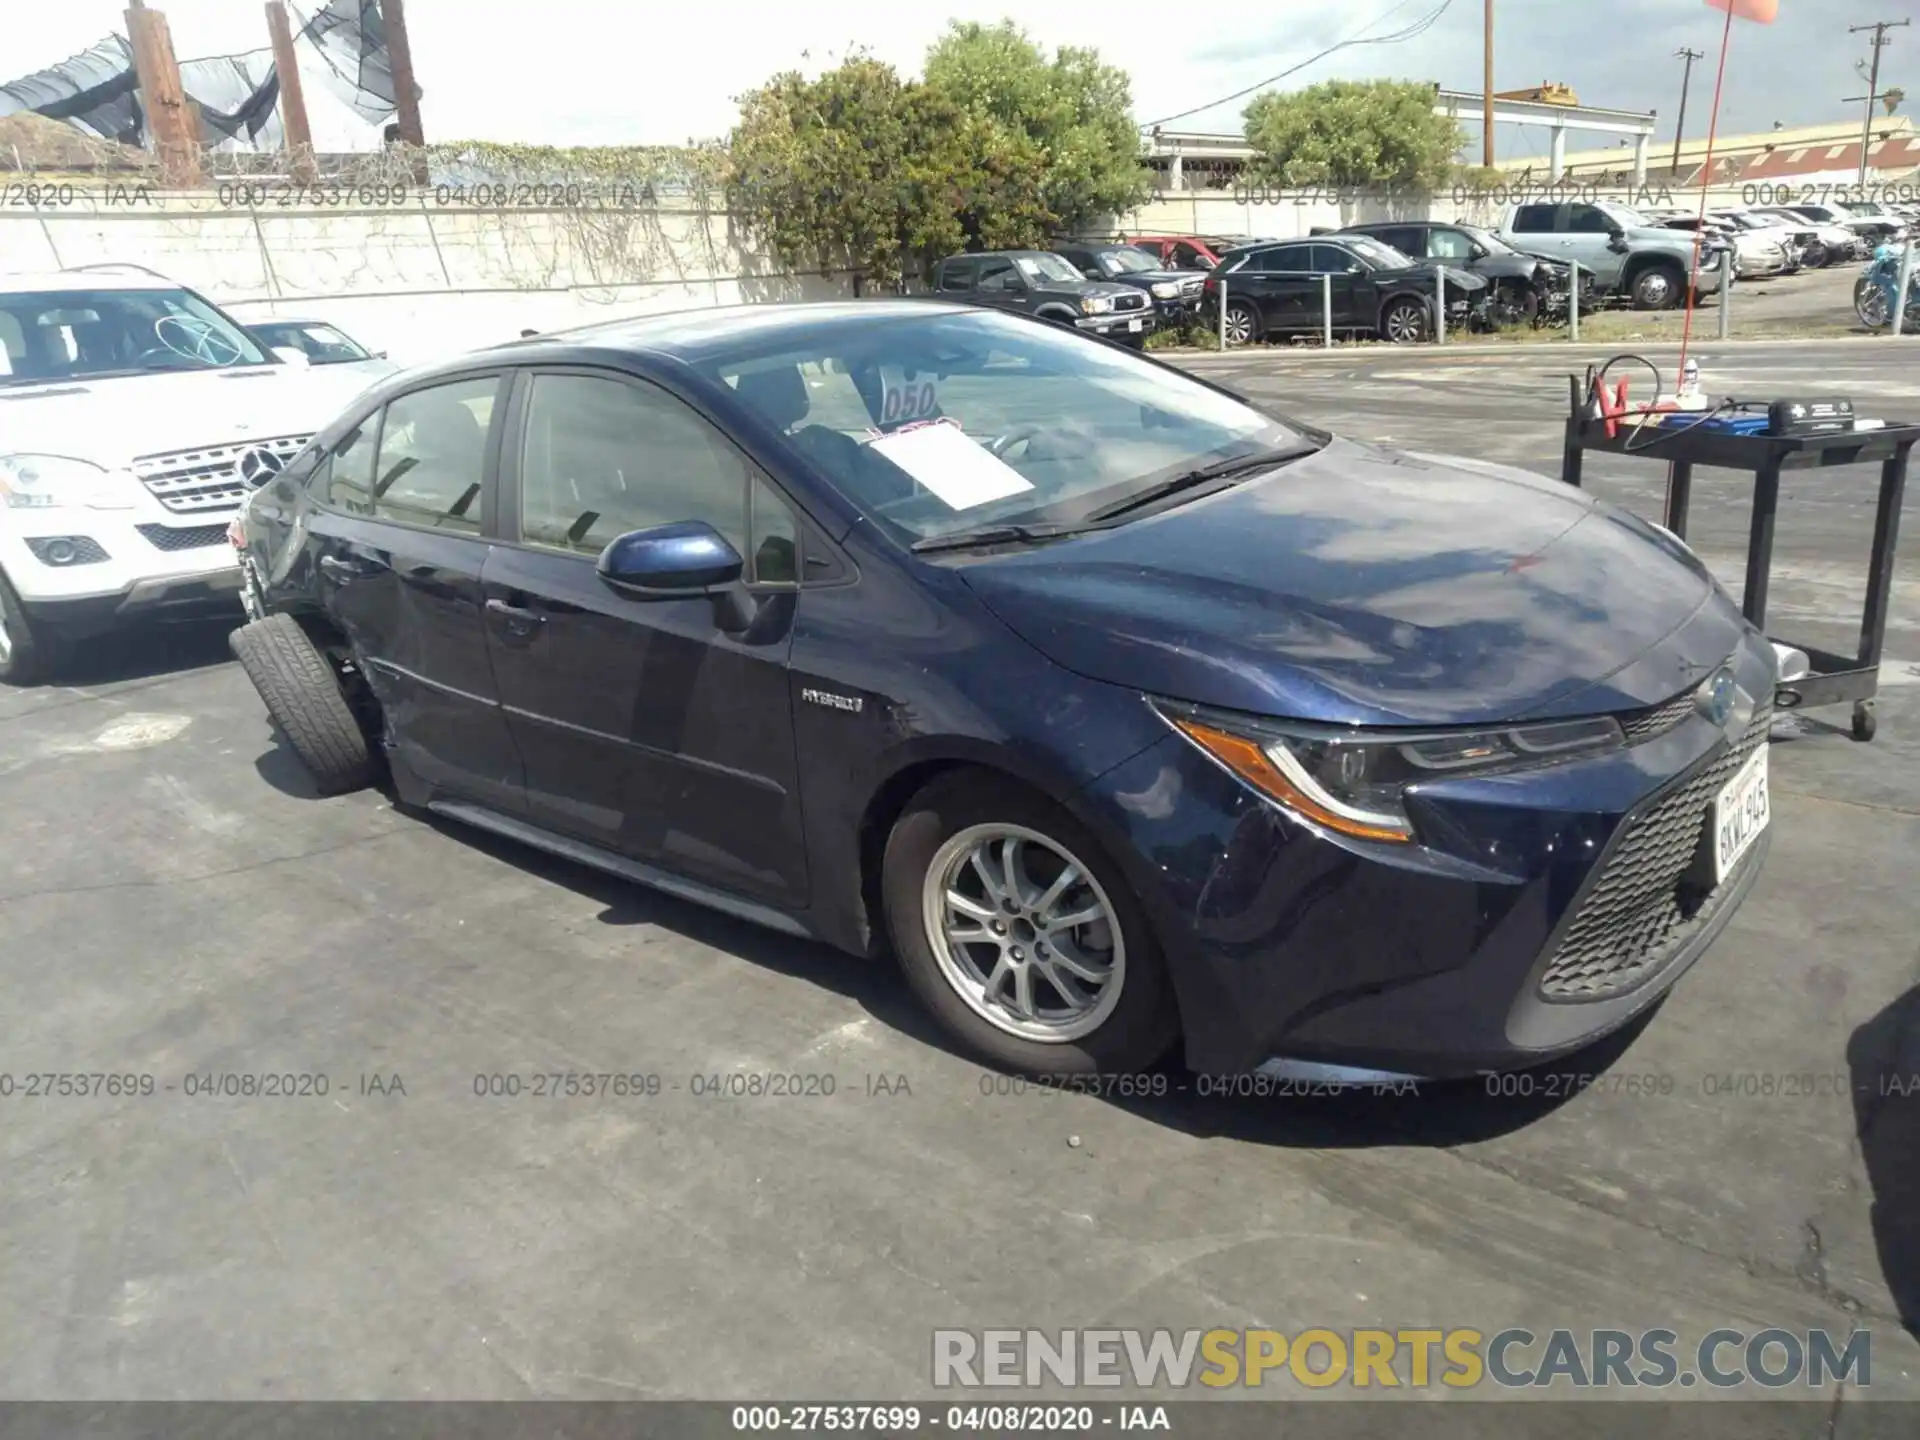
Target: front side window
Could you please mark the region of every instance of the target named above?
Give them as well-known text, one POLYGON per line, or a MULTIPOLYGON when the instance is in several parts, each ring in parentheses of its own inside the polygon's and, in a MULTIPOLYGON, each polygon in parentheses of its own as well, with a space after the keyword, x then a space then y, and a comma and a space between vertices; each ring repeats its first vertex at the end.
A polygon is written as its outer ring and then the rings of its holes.
MULTIPOLYGON (((379 436, 371 502, 372 513, 382 520, 467 534, 478 534, 487 434, 499 385, 495 375, 451 382, 403 395, 388 404, 379 436)), ((341 456, 336 455, 334 493, 341 488, 341 456)))
POLYGON ((1018 278, 1011 261, 1003 257, 993 257, 980 262, 975 288, 986 291, 1005 292, 1019 289, 1018 278))
POLYGON ((1304 435, 1276 418, 1185 376, 1073 333, 989 311, 885 318, 833 327, 811 342, 715 354, 700 369, 781 434, 800 462, 821 476, 903 544, 1000 522, 1070 522, 1190 469, 1300 443, 1304 435))
POLYGON ((794 583, 798 575, 798 525, 790 507, 718 430, 676 397, 645 383, 582 375, 546 374, 534 376, 528 401, 520 468, 522 537, 527 544, 597 557, 613 539, 630 532, 686 521, 704 521, 727 540, 749 564, 748 580, 765 584, 794 583))
POLYGON ((373 515, 374 461, 381 412, 377 410, 334 443, 328 460, 316 472, 312 484, 315 493, 324 503, 350 514, 373 515))
POLYGON ((1465 263, 1473 258, 1473 243, 1466 234, 1456 230, 1436 229, 1429 233, 1428 258, 1465 263))

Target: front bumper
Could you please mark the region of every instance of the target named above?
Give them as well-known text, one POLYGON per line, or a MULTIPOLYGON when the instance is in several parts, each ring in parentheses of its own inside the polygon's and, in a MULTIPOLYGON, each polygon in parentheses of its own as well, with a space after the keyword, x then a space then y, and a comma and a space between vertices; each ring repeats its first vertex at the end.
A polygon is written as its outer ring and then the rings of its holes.
POLYGON ((72 630, 101 630, 122 620, 147 616, 170 617, 218 613, 236 606, 240 580, 236 554, 226 536, 229 514, 169 515, 154 506, 122 510, 99 510, 77 507, 6 511, 0 530, 0 561, 29 614, 72 630), (83 558, 73 563, 49 564, 50 547, 63 540, 83 558))
POLYGON ((1182 1013, 1189 1065, 1203 1073, 1242 1074, 1275 1060, 1438 1078, 1522 1068, 1575 1052, 1643 1014, 1693 966, 1737 911, 1764 865, 1766 834, 1723 884, 1704 899, 1690 887, 1683 915, 1665 871, 1693 859, 1714 793, 1766 735, 1774 675, 1772 651, 1751 635, 1736 657, 1742 687, 1761 708, 1748 725, 1725 731, 1695 712, 1653 738, 1581 763, 1431 786, 1414 807, 1421 842, 1400 848, 1334 840, 1291 819, 1173 735, 1102 779, 1096 801, 1135 859, 1135 879, 1167 953, 1182 1013), (1622 886, 1651 885, 1650 891, 1621 910, 1622 886))
POLYGON ((1133 311, 1120 314, 1106 314, 1080 317, 1075 323, 1077 329, 1106 338, 1121 340, 1141 338, 1157 329, 1157 321, 1154 311, 1150 308, 1144 311, 1133 311))

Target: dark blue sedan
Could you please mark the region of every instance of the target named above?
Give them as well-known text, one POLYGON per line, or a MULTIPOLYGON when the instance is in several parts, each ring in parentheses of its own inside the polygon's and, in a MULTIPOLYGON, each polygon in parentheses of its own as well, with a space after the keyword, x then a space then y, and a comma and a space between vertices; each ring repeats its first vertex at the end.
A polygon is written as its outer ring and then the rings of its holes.
POLYGON ((397 377, 371 392, 253 497, 235 529, 255 618, 234 646, 287 740, 330 792, 390 779, 397 799, 857 954, 894 954, 926 1006, 974 1054, 1029 1073, 1127 1072, 1182 1043, 1196 1070, 1436 1076, 1522 1066, 1578 1048, 1645 1011, 1698 960, 1754 883, 1766 850, 1773 653, 1690 551, 1663 532, 1558 483, 1506 467, 1344 442, 1122 348, 1018 317, 906 301, 697 311, 533 338, 397 377))

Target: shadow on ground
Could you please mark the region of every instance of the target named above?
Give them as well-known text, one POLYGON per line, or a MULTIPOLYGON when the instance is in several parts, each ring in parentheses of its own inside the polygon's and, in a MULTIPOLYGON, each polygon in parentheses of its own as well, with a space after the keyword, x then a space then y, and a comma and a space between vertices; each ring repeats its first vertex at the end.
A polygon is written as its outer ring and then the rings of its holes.
POLYGON ((225 664, 231 659, 227 638, 245 619, 237 604, 232 616, 188 622, 151 623, 126 627, 80 641, 64 656, 49 679, 55 685, 89 687, 138 680, 225 664))
MULTIPOLYGON (((1174 1056, 1147 1076, 1103 1079, 1098 1085, 1067 1078, 1061 1088, 1095 1094, 1145 1120, 1196 1136, 1237 1140, 1283 1148, 1447 1147, 1494 1139, 1545 1118, 1581 1092, 1567 1076, 1597 1077, 1621 1059, 1661 1007, 1657 1004, 1632 1024, 1546 1071, 1519 1076, 1311 1094, 1242 1077, 1216 1081, 1195 1076, 1174 1056)), ((453 821, 429 815, 420 819, 446 836, 601 904, 600 923, 616 926, 655 925, 768 970, 824 987, 861 1006, 872 1018, 913 1040, 973 1064, 983 1063, 948 1038, 916 1002, 889 954, 868 961, 820 943, 796 939, 453 821)), ((283 752, 283 760, 270 753, 256 764, 281 774, 298 763, 283 752)))
POLYGON ((1857 1030, 1848 1046, 1857 1133, 1872 1194, 1871 1222, 1882 1271, 1900 1317, 1909 1332, 1920 1338, 1920 990, 1917 986, 1857 1030))

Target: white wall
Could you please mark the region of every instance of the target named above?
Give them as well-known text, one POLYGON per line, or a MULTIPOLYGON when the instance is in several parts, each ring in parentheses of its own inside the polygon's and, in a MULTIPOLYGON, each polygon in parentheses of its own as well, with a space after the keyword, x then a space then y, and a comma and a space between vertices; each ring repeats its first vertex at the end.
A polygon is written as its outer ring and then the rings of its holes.
POLYGON ((151 202, 0 210, 0 271, 38 271, 101 263, 141 263, 200 291, 245 319, 276 314, 333 320, 370 347, 408 364, 515 337, 523 327, 546 331, 652 311, 769 300, 839 298, 852 293, 845 275, 785 273, 741 244, 726 213, 681 209, 483 212, 426 206, 290 211, 268 204, 251 210, 206 195, 157 197, 151 202))

